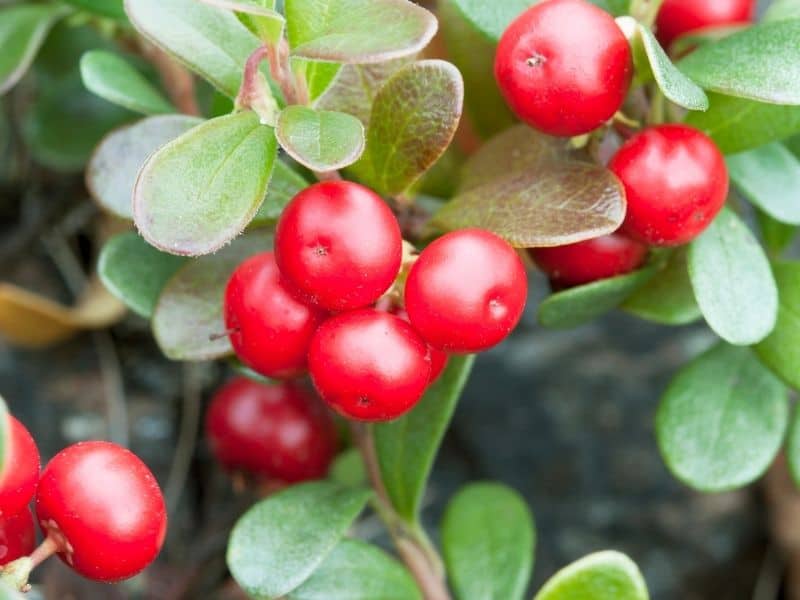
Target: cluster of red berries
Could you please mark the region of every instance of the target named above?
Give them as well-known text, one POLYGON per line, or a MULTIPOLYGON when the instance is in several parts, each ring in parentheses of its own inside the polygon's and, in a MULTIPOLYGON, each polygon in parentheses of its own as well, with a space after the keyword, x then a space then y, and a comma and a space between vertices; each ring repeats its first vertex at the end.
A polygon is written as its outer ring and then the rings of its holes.
POLYGON ((286 207, 276 228, 275 251, 252 256, 235 270, 226 288, 224 306, 226 325, 234 350, 243 363, 264 376, 281 379, 296 377, 308 370, 320 397, 345 417, 369 422, 393 419, 412 409, 445 366, 448 353, 480 352, 504 340, 520 319, 527 296, 527 280, 522 262, 512 247, 494 234, 478 229, 460 230, 441 237, 424 249, 405 275, 403 242, 397 219, 383 199, 368 188, 345 180, 314 184, 296 195, 286 207), (397 291, 405 276, 404 293, 397 291))
POLYGON ((40 473, 40 455, 32 436, 15 417, 8 415, 8 436, 3 468, 0 476, 0 577, 13 576, 13 581, 24 587, 31 569, 54 553, 82 576, 98 581, 113 582, 129 578, 140 572, 155 559, 164 542, 167 520, 164 500, 156 479, 144 463, 130 451, 110 442, 94 441, 77 443, 59 452, 40 473), (29 505, 33 499, 36 517, 46 540, 37 548, 33 517, 29 505))
MULTIPOLYGON (((627 200, 627 214, 620 231, 610 235, 560 247, 531 249, 531 257, 559 288, 578 285, 632 271, 644 263, 649 246, 677 246, 693 240, 705 230, 724 205, 728 190, 728 175, 723 156, 710 138, 701 132, 685 125, 670 124, 647 128, 626 141, 607 165, 623 184, 627 200)), ((523 121, 547 134, 557 136, 575 136, 589 133, 613 118, 625 100, 634 68, 629 43, 611 16, 585 0, 546 0, 527 10, 510 25, 501 38, 495 59, 495 75, 501 90, 512 109, 523 121)), ((693 29, 748 21, 753 12, 753 0, 729 0, 711 3, 692 0, 665 0, 658 17, 658 27, 665 43, 693 29)))

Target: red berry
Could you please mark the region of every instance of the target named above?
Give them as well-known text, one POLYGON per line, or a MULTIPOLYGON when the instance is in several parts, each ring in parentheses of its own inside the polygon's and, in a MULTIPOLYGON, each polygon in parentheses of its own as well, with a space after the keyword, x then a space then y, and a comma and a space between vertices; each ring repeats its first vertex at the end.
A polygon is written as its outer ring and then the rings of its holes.
POLYGON ((612 159, 608 167, 620 178, 624 185, 627 198, 627 212, 622 231, 638 240, 655 246, 672 246, 686 243, 698 236, 711 222, 724 205, 728 190, 728 175, 723 156, 710 138, 693 128, 683 125, 662 125, 644 130, 627 141, 612 159))
POLYGON ((656 22, 656 29, 657 37, 664 47, 669 47, 674 40, 684 34, 701 28, 741 24, 746 24, 752 22, 756 1, 750 0, 665 0, 660 8, 656 22))
POLYGON ((243 470, 266 479, 276 479, 290 483, 324 477, 335 454, 337 443, 337 432, 331 417, 312 395, 297 384, 285 383, 266 385, 244 378, 238 378, 229 382, 217 392, 211 402, 206 419, 206 431, 215 455, 226 468, 233 470, 243 470))
POLYGON ((119 581, 136 575, 154 560, 163 545, 167 523, 165 503, 156 479, 144 463, 128 450, 110 442, 92 441, 72 445, 58 453, 43 470, 36 498, 36 514, 42 530, 59 543, 59 556, 78 573, 90 579, 110 582, 119 581))
POLYGON ((225 293, 224 311, 226 324, 234 351, 244 363, 256 371, 269 377, 290 377, 305 370, 307 362, 307 353, 312 335, 325 316, 323 312, 298 300, 283 283, 272 252, 265 252, 249 258, 238 267, 229 280, 225 293))
POLYGON ((36 545, 34 521, 30 509, 26 507, 17 514, 0 518, 0 566, 32 553, 36 545))
POLYGON ((277 262, 283 275, 311 302, 332 311, 350 310, 372 304, 392 285, 400 270, 402 254, 402 238, 398 224, 392 212, 382 199, 366 187, 347 181, 333 181, 315 184, 298 193, 286 207, 277 226, 275 238, 275 249, 277 262))
MULTIPOLYGON (((429 345, 429 355, 431 363, 431 371, 429 383, 432 383, 436 381, 442 373, 446 367, 450 356, 445 352, 429 345)), ((391 312, 405 321, 410 323, 407 311, 402 308, 397 308, 391 312)))
POLYGON ((527 279, 523 264, 516 252, 508 243, 488 231, 477 229, 465 229, 444 235, 424 249, 410 271, 405 287, 405 306, 413 326, 432 346, 449 352, 473 352, 488 349, 505 339, 521 318, 527 295, 527 279))
POLYGON ((30 502, 36 490, 40 467, 40 458, 38 450, 34 441, 27 429, 13 416, 8 415, 8 436, 2 470, 0 468, 0 519, 8 515, 15 515, 21 512, 30 502))
POLYGON ((431 364, 427 345, 407 322, 394 315, 373 309, 361 309, 336 316, 325 322, 314 336, 309 354, 309 367, 312 380, 323 399, 344 416, 365 421, 380 421, 396 418, 411 409, 423 395, 430 379, 431 364))
POLYGON ((549 135, 574 136, 586 133, 599 127, 619 110, 628 91, 633 71, 630 47, 624 35, 610 15, 584 0, 546 0, 526 10, 506 29, 498 45, 494 66, 496 80, 508 104, 521 120, 549 135))
POLYGON ((575 286, 628 273, 638 268, 645 260, 647 253, 647 246, 619 233, 608 235, 568 245, 545 248, 533 248, 528 251, 538 267, 552 279, 565 286, 575 286))

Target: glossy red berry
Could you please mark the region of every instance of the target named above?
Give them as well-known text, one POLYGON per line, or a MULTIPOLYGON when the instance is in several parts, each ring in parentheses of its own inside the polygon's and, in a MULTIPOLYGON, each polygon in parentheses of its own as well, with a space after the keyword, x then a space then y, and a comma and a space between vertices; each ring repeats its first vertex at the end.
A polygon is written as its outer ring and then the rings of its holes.
POLYGON ((669 246, 684 244, 698 236, 711 222, 725 203, 729 186, 727 169, 722 155, 711 139, 699 131, 688 126, 674 124, 654 127, 644 130, 627 141, 612 159, 608 166, 624 184, 627 198, 627 213, 622 230, 632 237, 650 245, 669 246))
POLYGON ((298 193, 286 207, 276 228, 275 249, 277 262, 283 274, 303 296, 313 303, 332 311, 350 310, 372 304, 392 285, 400 270, 402 254, 402 239, 398 223, 386 203, 377 194, 362 185, 347 181, 332 181, 315 184, 298 193))
POLYGON ((434 347, 451 352, 474 352, 488 349, 505 339, 520 320, 527 298, 527 278, 523 264, 516 252, 508 243, 490 232, 479 229, 464 229, 444 235, 425 248, 410 270, 405 289, 405 307, 414 328, 434 347))
POLYGON ((394 315, 373 309, 362 309, 337 315, 324 323, 314 336, 309 354, 309 368, 312 379, 322 398, 336 410, 347 417, 367 421, 381 421, 396 418, 411 409, 423 395, 430 379, 431 365, 427 345, 407 322, 394 315))
POLYGON ((92 441, 72 445, 58 453, 43 470, 36 497, 36 514, 42 530, 59 544, 59 556, 78 573, 90 579, 111 582, 122 580, 137 574, 153 561, 162 547, 166 531, 167 518, 164 500, 157 481, 146 465, 130 451, 110 442, 92 441))
POLYGON ((553 280, 564 286, 575 286, 628 273, 638 268, 645 260, 647 253, 646 246, 620 233, 608 235, 572 244, 555 247, 530 249, 529 253, 538 267, 553 280))
POLYGON ((29 508, 25 507, 21 512, 0 518, 0 567, 18 558, 31 554, 35 548, 36 544, 34 519, 29 508))
POLYGON ((746 24, 752 22, 756 4, 755 0, 664 0, 659 11, 656 22, 656 33, 659 40, 664 47, 668 47, 677 38, 686 33, 703 28, 742 24, 746 24))
POLYGON ((0 470, 0 519, 10 515, 15 515, 19 513, 29 504, 35 492, 40 470, 40 458, 38 450, 34 441, 27 429, 13 416, 8 415, 8 442, 6 446, 2 470, 0 470))
MULTIPOLYGON (((429 354, 431 365, 430 384, 436 381, 442 373, 446 367, 450 356, 445 352, 429 345, 429 354)), ((410 323, 407 311, 402 308, 397 308, 391 313, 410 323)))
POLYGON ((325 317, 324 312, 299 300, 283 283, 272 252, 264 252, 246 260, 235 270, 226 287, 224 306, 225 322, 234 351, 243 362, 257 372, 269 377, 280 378, 293 376, 305 370, 307 362, 307 352, 313 333, 325 317))
POLYGON ((293 383, 282 383, 274 385, 261 384, 246 378, 236 378, 221 388, 213 397, 206 417, 206 430, 214 455, 227 469, 246 471, 258 477, 291 483, 324 477, 335 454, 337 445, 337 432, 331 417, 325 409, 305 388, 293 383))
POLYGON ((556 136, 576 136, 597 129, 620 109, 628 90, 633 72, 629 43, 611 16, 585 0, 545 0, 526 10, 506 29, 498 45, 494 67, 496 80, 508 104, 521 120, 545 133, 556 136))

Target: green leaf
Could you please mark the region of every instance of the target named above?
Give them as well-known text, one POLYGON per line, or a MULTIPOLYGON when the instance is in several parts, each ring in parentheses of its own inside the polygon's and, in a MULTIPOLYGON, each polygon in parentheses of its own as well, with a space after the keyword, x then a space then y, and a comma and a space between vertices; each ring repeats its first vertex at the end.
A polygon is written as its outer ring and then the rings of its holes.
POLYGON ((800 78, 800 20, 783 20, 769 23, 763 23, 743 30, 712 44, 704 45, 693 52, 679 63, 681 70, 704 88, 723 94, 770 103, 789 105, 800 105, 800 87, 797 83, 800 78))
POLYGON ((117 216, 127 219, 133 219, 132 199, 135 182, 142 166, 148 157, 165 144, 173 140, 201 123, 201 119, 183 115, 160 115, 143 119, 137 123, 114 130, 105 137, 96 148, 88 163, 86 171, 86 184, 92 196, 102 208, 117 216))
POLYGON ((800 487, 800 410, 795 406, 787 438, 785 451, 790 475, 796 486, 800 487))
POLYGON ((467 600, 479 598, 483 600, 521 600, 526 590, 532 569, 535 541, 533 518, 524 500, 513 489, 494 483, 475 483, 464 487, 448 504, 442 525, 443 552, 449 578, 458 598, 467 600))
POLYGON ((160 252, 148 244, 133 231, 116 235, 105 244, 98 259, 98 273, 105 287, 114 295, 121 300, 133 311, 146 318, 150 318, 154 311, 159 295, 169 279, 185 264, 187 259, 160 252))
POLYGON ((755 347, 757 353, 761 361, 793 388, 800 389, 800 262, 778 262, 773 264, 773 272, 779 289, 779 306, 777 323, 771 334, 755 347))
POLYGON ((242 81, 243 69, 247 59, 260 44, 259 40, 230 12, 192 0, 126 0, 126 10, 133 25, 146 38, 174 56, 187 67, 202 76, 229 97, 235 97, 242 81))
POLYGON ((767 259, 760 245, 745 224, 730 210, 725 207, 703 234, 690 244, 688 255, 689 275, 698 305, 711 329, 729 343, 737 345, 752 345, 764 339, 774 328, 778 310, 778 297, 776 285, 767 259))
POLYGON ((786 147, 779 143, 773 143, 746 152, 728 156, 726 160, 731 179, 744 196, 752 203, 777 220, 789 224, 800 225, 800 202, 798 202, 798 191, 800 191, 800 162, 786 147))
POLYGON ((282 148, 296 161, 314 171, 322 172, 338 170, 356 162, 365 149, 364 126, 356 117, 341 112, 319 111, 303 106, 295 105, 284 108, 279 115, 275 133, 282 148))
POLYGON ((309 185, 305 179, 282 161, 276 160, 267 195, 256 215, 251 222, 250 226, 256 226, 275 223, 289 201, 298 193, 309 185))
POLYGON ((614 551, 604 551, 591 554, 571 564, 558 572, 547 581, 534 600, 648 600, 649 596, 645 582, 636 564, 624 554, 614 551))
POLYGON ((343 539, 325 560, 302 585, 288 595, 287 600, 423 600, 413 579, 402 565, 381 550, 364 542, 353 539, 343 539))
POLYGON ((800 3, 796 0, 773 0, 764 14, 762 18, 762 22, 769 22, 787 19, 796 19, 800 18, 800 3))
MULTIPOLYGON (((651 71, 655 80, 665 97, 672 102, 687 109, 697 111, 706 111, 709 106, 709 101, 703 90, 676 67, 664 51, 649 28, 641 24, 637 24, 638 39, 641 43, 651 71)), ((629 17, 621 17, 627 19, 633 19, 629 17)))
POLYGON ((249 595, 264 599, 277 599, 296 589, 314 573, 332 552, 364 507, 372 492, 363 489, 345 488, 329 482, 312 482, 291 487, 255 505, 240 518, 230 536, 227 555, 227 563, 234 578, 249 595))
POLYGON ((424 60, 403 67, 390 77, 377 93, 372 109, 367 136, 367 142, 363 157, 353 167, 359 178, 379 192, 388 195, 401 194, 414 184, 444 153, 454 136, 462 111, 464 90, 460 73, 452 64, 439 60, 424 60))
POLYGON ((375 425, 375 443, 383 481, 394 506, 401 517, 412 523, 417 519, 423 494, 438 450, 461 393, 469 376, 475 356, 455 356, 450 357, 447 367, 439 379, 431 386, 417 406, 404 416, 393 421, 375 425))
POLYGON ((205 4, 234 12, 242 23, 264 42, 275 44, 279 43, 285 26, 285 19, 281 14, 274 10, 275 4, 273 0, 198 0, 205 4))
POLYGON ((82 55, 80 69, 83 82, 87 89, 103 99, 133 111, 147 115, 174 112, 174 108, 152 84, 127 61, 116 54, 101 50, 94 50, 82 55))
POLYGON ((657 439, 661 453, 670 471, 680 480, 691 487, 706 492, 715 492, 733 489, 749 484, 762 475, 772 462, 781 446, 788 421, 788 398, 786 389, 777 378, 758 361, 749 348, 738 347, 720 343, 684 367, 671 382, 660 402, 656 420, 657 439))
POLYGON ((121 21, 128 21, 123 6, 123 0, 64 0, 69 4, 89 12, 121 21))
POLYGON ((216 359, 232 352, 223 317, 223 305, 224 289, 231 274, 242 261, 256 253, 268 250, 272 240, 264 234, 253 234, 240 237, 217 253, 189 261, 175 273, 163 288, 156 305, 151 324, 155 339, 164 354, 172 360, 198 361, 216 359))
POLYGON ((710 108, 705 112, 690 112, 684 122, 701 130, 712 138, 724 154, 736 153, 755 148, 774 141, 780 141, 800 132, 800 107, 769 104, 713 93, 709 94, 710 108))
MULTIPOLYGON (((290 60, 291 67, 296 76, 301 77, 305 81, 308 92, 309 100, 312 105, 332 86, 338 75, 345 66, 335 63, 309 60, 298 57, 291 57, 290 60)), ((314 106, 318 109, 323 107, 314 106)))
POLYGON ((688 272, 685 252, 677 250, 668 259, 655 264, 657 271, 651 279, 626 299, 621 308, 643 319, 666 325, 681 325, 690 323, 700 319, 702 315, 695 299, 688 272))
POLYGON ((163 147, 149 158, 141 170, 133 193, 133 212, 137 227, 146 240, 163 251, 181 255, 200 255, 214 252, 237 236, 254 217, 266 194, 277 150, 273 128, 260 124, 257 114, 248 111, 213 119, 198 126, 163 147))
POLYGON ((311 59, 353 64, 375 63, 415 54, 427 46, 437 30, 436 19, 430 12, 406 0, 285 0, 288 36, 293 55, 311 59))
POLYGON ((774 256, 779 255, 790 245, 795 238, 798 232, 798 227, 793 225, 788 225, 777 220, 771 217, 761 210, 757 210, 757 219, 761 232, 761 236, 765 246, 770 254, 774 256))
POLYGON ((57 4, 19 4, 0 8, 0 63, 0 95, 4 94, 16 84, 28 70, 48 33, 57 20, 69 12, 57 4))
POLYGON ((570 244, 612 233, 621 226, 625 213, 625 195, 620 181, 607 169, 597 165, 573 161, 548 163, 534 171, 511 172, 458 195, 433 215, 430 225, 446 231, 470 227, 480 227, 494 232, 516 247, 540 247, 570 244))
POLYGON ((491 41, 497 42, 505 30, 515 18, 529 7, 536 3, 536 0, 505 0, 498 2, 487 2, 483 0, 450 0, 473 27, 491 41))
POLYGON ((367 484, 367 474, 363 459, 360 452, 357 448, 350 448, 345 451, 340 453, 333 462, 329 471, 329 478, 333 481, 341 485, 351 487, 361 486, 367 484))
POLYGON ((656 271, 655 267, 648 267, 631 273, 597 281, 555 293, 544 300, 539 307, 539 322, 546 327, 559 328, 572 328, 590 321, 622 304, 631 294, 651 280, 656 271))

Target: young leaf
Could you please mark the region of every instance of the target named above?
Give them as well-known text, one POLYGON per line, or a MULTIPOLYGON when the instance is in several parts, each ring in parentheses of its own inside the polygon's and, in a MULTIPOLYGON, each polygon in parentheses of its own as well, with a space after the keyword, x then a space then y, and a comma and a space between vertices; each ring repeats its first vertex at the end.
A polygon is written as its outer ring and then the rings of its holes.
POLYGON ((116 235, 105 244, 98 259, 98 274, 105 287, 132 310, 147 319, 152 316, 159 295, 167 282, 185 262, 185 258, 160 252, 148 244, 133 231, 116 235))
POLYGON ((174 56, 185 65, 203 77, 229 97, 235 97, 239 89, 246 60, 259 45, 259 40, 230 12, 192 0, 126 0, 125 5, 127 13, 133 25, 142 35, 174 56))
POLYGON ((709 106, 708 98, 702 89, 673 65, 670 59, 664 51, 649 28, 641 24, 636 24, 637 32, 654 78, 665 97, 672 102, 687 109, 697 111, 706 111, 709 106))
POLYGON ((83 82, 87 89, 103 99, 133 111, 147 115, 174 112, 174 108, 146 78, 132 67, 128 61, 113 53, 101 50, 94 50, 84 54, 80 62, 80 70, 83 82))
POLYGON ((395 195, 404 192, 438 160, 450 144, 461 117, 464 90, 460 73, 452 64, 439 60, 426 60, 410 64, 396 72, 378 91, 372 108, 364 156, 353 167, 355 172, 369 185, 384 195, 395 195))
POLYGON ((634 292, 651 280, 656 272, 656 267, 648 267, 631 273, 601 280, 555 293, 544 300, 539 307, 539 322, 546 327, 559 328, 572 328, 588 322, 617 307, 634 292))
POLYGON ((256 113, 247 111, 213 119, 202 124, 164 146, 147 160, 138 177, 133 194, 133 214, 138 229, 146 240, 163 251, 181 255, 201 255, 216 251, 238 235, 252 219, 264 199, 277 153, 277 143, 272 128, 261 124, 256 113))
POLYGON ((279 115, 275 133, 282 148, 296 161, 314 171, 322 172, 338 170, 356 162, 364 150, 364 125, 355 117, 341 112, 319 111, 303 106, 295 105, 284 108, 279 115))
POLYGON ((133 219, 132 204, 133 189, 140 170, 148 157, 165 144, 177 138, 202 122, 199 118, 182 115, 160 115, 143 119, 137 123, 114 130, 100 142, 89 161, 86 171, 86 183, 90 193, 102 208, 117 216, 127 219, 133 219))
POLYGON ((465 600, 477 598, 484 600, 521 600, 526 590, 532 569, 535 543, 534 521, 525 502, 515 491, 503 485, 491 483, 474 483, 463 488, 448 504, 442 524, 442 544, 448 574, 458 598, 465 600))
POLYGON ((724 154, 736 153, 755 148, 774 141, 780 141, 800 132, 800 107, 769 104, 728 96, 709 93, 710 107, 707 112, 690 112, 687 116, 685 122, 703 131, 712 138, 724 154))
POLYGON ((376 547, 355 539, 343 539, 325 560, 301 586, 288 594, 287 600, 423 600, 413 579, 401 564, 376 547))
POLYGON ((281 598, 297 588, 310 577, 332 552, 364 507, 371 493, 363 488, 344 488, 329 482, 312 482, 291 487, 255 505, 242 516, 233 529, 228 546, 227 563, 235 580, 250 596, 266 599, 281 598))
POLYGON ((417 53, 429 43, 437 29, 436 19, 429 11, 406 0, 285 0, 288 36, 293 55, 311 59, 353 64, 376 63, 417 53))
POLYGON ((108 17, 120 21, 128 21, 123 6, 123 0, 65 0, 67 3, 79 8, 98 15, 108 17))
POLYGON ((800 76, 800 20, 782 20, 769 23, 762 23, 741 31, 712 44, 707 44, 697 49, 679 63, 681 70, 704 88, 723 94, 770 103, 789 105, 800 105, 800 87, 796 84, 800 76))
POLYGON ((429 389, 417 406, 404 416, 393 421, 375 425, 375 443, 384 484, 396 510, 407 522, 416 522, 423 494, 438 450, 461 393, 469 376, 474 360, 474 356, 454 356, 450 358, 447 368, 442 375, 429 389))
POLYGON ((231 350, 222 313, 224 290, 231 273, 245 259, 259 252, 269 249, 271 241, 267 236, 253 234, 241 237, 217 253, 188 262, 173 275, 163 288, 156 304, 151 325, 156 342, 167 357, 173 360, 197 361, 213 359, 229 354, 231 350))
POLYGON ((533 600, 648 600, 649 596, 645 582, 636 564, 624 554, 614 551, 605 551, 591 554, 569 565, 550 578, 533 600))
POLYGON ((695 299, 688 272, 685 252, 676 251, 666 260, 656 264, 657 271, 651 279, 626 299, 621 308, 643 319, 666 325, 681 325, 690 323, 700 319, 702 315, 695 299))
POLYGON ((468 227, 480 227, 494 232, 516 247, 542 247, 569 244, 611 233, 620 227, 625 215, 625 196, 620 181, 609 171, 601 166, 574 161, 570 162, 549 163, 534 171, 512 172, 458 195, 434 214, 430 225, 445 230, 453 230, 468 227))
POLYGON ((796 307, 800 307, 800 262, 779 262, 773 264, 773 272, 779 289, 779 306, 777 323, 771 334, 755 347, 757 353, 761 361, 793 388, 800 389, 800 313, 796 307))
POLYGON ((308 182, 300 175, 282 161, 276 160, 267 195, 256 215, 251 222, 250 226, 259 226, 273 223, 277 220, 284 208, 295 195, 308 186, 308 182))
POLYGON ((746 198, 769 215, 781 222, 800 226, 800 161, 781 143, 773 143, 746 152, 728 156, 726 160, 731 179, 746 198))
POLYGON ((776 285, 767 259, 760 245, 744 223, 730 209, 723 209, 706 231, 690 244, 688 255, 689 275, 698 305, 711 329, 729 343, 737 345, 752 345, 764 339, 774 328, 778 310, 778 297, 776 285))
POLYGON ((279 42, 283 33, 285 21, 282 15, 275 10, 275 4, 273 0, 198 0, 205 4, 234 12, 242 23, 263 41, 274 44, 279 42))
POLYGON ((788 468, 791 476, 796 486, 800 487, 800 410, 795 407, 789 428, 785 450, 788 468))
POLYGON ((0 95, 4 94, 16 84, 27 71, 50 30, 57 20, 70 12, 57 4, 18 4, 0 8, 0 64, 0 95))
POLYGON ((298 57, 290 57, 290 63, 291 67, 296 76, 304 81, 307 89, 310 103, 316 108, 322 108, 315 105, 317 100, 332 86, 338 75, 344 66, 337 63, 309 60, 298 57))
POLYGON ((704 492, 715 492, 739 488, 759 478, 773 461, 782 443, 788 420, 788 399, 786 387, 760 363, 749 349, 721 343, 684 367, 671 382, 660 402, 656 420, 656 434, 661 453, 670 471, 685 484, 704 492))

